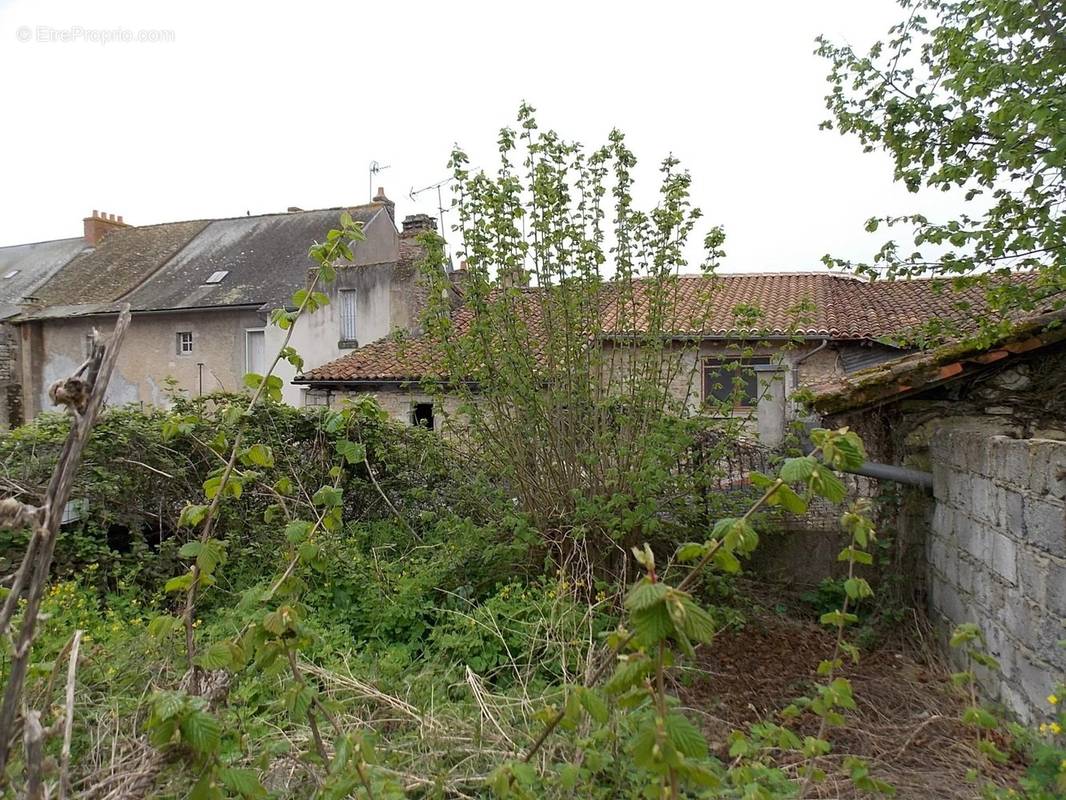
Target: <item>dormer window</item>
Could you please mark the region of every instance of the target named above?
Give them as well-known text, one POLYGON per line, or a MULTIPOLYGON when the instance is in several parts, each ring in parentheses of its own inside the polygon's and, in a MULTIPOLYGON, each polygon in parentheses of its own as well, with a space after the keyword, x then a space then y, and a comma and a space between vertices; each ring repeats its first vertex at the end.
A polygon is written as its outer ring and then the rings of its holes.
POLYGON ((212 285, 221 283, 228 274, 229 270, 220 270, 214 272, 206 279, 205 284, 212 285))

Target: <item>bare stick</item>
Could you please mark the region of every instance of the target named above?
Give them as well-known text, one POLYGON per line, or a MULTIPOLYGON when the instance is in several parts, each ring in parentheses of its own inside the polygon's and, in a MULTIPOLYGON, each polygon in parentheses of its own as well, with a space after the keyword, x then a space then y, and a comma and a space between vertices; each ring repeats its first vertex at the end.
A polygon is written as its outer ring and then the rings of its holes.
POLYGON ((74 709, 75 687, 75 681, 80 643, 83 631, 79 629, 75 631, 67 670, 66 699, 64 718, 64 726, 61 759, 60 800, 66 800, 71 791, 71 787, 69 771, 74 709))
POLYGON ((40 712, 32 709, 25 712, 25 724, 24 735, 26 784, 23 796, 26 800, 41 800, 44 796, 43 769, 44 747, 44 732, 40 720, 40 712))
MULTIPOLYGON (((82 454, 103 404, 108 383, 115 366, 120 346, 130 322, 130 310, 127 304, 118 317, 112 337, 106 344, 94 343, 93 352, 85 378, 73 377, 53 387, 51 394, 57 403, 66 404, 73 414, 73 421, 46 492, 42 519, 35 529, 19 572, 24 579, 28 576, 26 604, 18 635, 14 645, 9 674, 0 711, 0 785, 4 782, 11 744, 10 733, 13 729, 39 615, 41 602, 48 579, 62 515, 69 498, 82 454)), ((1 621, 8 625, 18 600, 18 593, 12 591, 5 604, 1 621)))

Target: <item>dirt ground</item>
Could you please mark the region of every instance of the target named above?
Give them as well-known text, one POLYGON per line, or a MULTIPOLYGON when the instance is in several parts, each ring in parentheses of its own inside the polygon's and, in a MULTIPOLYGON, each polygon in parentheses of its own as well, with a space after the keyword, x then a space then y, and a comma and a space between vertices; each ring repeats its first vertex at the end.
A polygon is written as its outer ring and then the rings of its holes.
MULTIPOLYGON (((897 798, 939 798, 971 800, 980 796, 979 786, 966 778, 967 771, 983 761, 975 752, 973 731, 957 721, 964 703, 949 682, 948 670, 927 644, 918 619, 912 627, 862 655, 859 664, 846 666, 842 674, 851 680, 858 708, 850 713, 846 727, 829 729, 834 751, 819 763, 828 775, 827 780, 811 790, 814 796, 826 798, 859 797, 842 767, 844 757, 855 754, 867 760, 873 776, 894 785, 897 798)), ((677 688, 683 703, 704 721, 704 729, 717 755, 728 762, 728 733, 762 719, 781 721, 776 713, 796 697, 808 694, 816 679, 817 664, 832 652, 833 637, 815 622, 799 621, 794 616, 762 612, 751 616, 740 630, 725 632, 700 654, 695 672, 677 688)), ((1020 763, 985 770, 984 780, 1012 786, 1023 768, 1020 763)), ((809 715, 797 725, 801 734, 816 733, 818 719, 809 715)))

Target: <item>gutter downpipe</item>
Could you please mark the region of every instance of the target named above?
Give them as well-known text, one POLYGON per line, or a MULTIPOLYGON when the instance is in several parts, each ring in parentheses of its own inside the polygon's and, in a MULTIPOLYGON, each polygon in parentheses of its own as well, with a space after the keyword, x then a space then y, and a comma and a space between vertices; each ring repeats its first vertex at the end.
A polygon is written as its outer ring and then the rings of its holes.
POLYGON ((794 363, 796 365, 802 364, 809 358, 827 347, 829 343, 830 339, 826 336, 817 347, 796 359, 794 363))

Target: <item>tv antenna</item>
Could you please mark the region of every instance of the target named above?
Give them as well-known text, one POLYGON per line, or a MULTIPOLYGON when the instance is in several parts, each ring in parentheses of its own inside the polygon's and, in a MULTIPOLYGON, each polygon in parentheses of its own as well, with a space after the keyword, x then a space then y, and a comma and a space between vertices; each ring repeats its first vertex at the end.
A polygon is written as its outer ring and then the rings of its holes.
POLYGON ((390 168, 391 165, 383 165, 379 162, 373 159, 369 164, 369 169, 368 182, 369 186, 368 197, 372 202, 374 195, 374 189, 375 177, 384 170, 390 168))
POLYGON ((443 205, 443 187, 454 180, 453 176, 416 190, 412 187, 409 193, 409 197, 413 203, 417 196, 428 191, 436 190, 438 198, 438 210, 440 226, 440 234, 444 239, 444 216, 446 209, 443 205))

